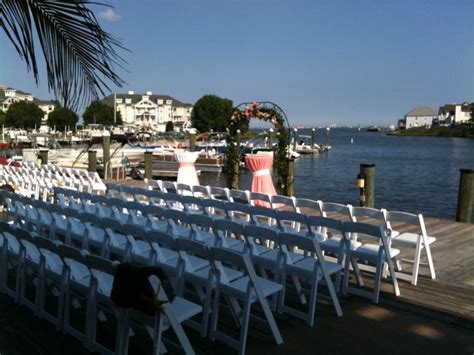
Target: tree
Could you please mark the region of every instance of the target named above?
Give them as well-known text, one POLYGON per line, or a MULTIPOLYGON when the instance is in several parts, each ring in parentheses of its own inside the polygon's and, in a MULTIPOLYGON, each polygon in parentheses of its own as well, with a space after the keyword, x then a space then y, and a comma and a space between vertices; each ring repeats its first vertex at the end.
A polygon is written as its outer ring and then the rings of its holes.
POLYGON ((233 104, 232 100, 213 95, 205 95, 198 100, 195 104, 193 109, 192 126, 202 133, 211 130, 223 132, 225 129, 228 121, 232 115, 233 109, 233 104))
POLYGON ((166 124, 166 126, 165 131, 168 132, 173 132, 174 130, 174 125, 172 121, 168 121, 166 124))
POLYGON ((6 123, 6 116, 5 112, 1 111, 0 112, 0 126, 5 125, 6 123))
POLYGON ((0 11, 2 28, 21 58, 26 62, 27 69, 32 71, 37 84, 39 79, 39 74, 37 56, 42 57, 46 64, 46 75, 49 89, 54 91, 56 97, 60 98, 64 107, 76 108, 81 104, 86 104, 93 98, 105 95, 105 90, 110 91, 108 82, 121 87, 124 82, 116 73, 114 69, 118 66, 123 66, 124 62, 117 53, 117 49, 124 49, 119 41, 101 28, 92 10, 85 6, 92 3, 88 0, 62 0, 50 1, 28 0, 2 0, 0 11), (37 47, 41 48, 41 55, 35 51, 37 47))
MULTIPOLYGON (((92 123, 107 125, 114 125, 114 111, 113 107, 109 106, 101 101, 93 101, 86 109, 83 115, 84 124, 94 124, 92 123)), ((116 111, 116 124, 122 124, 122 119, 120 111, 116 111)))
POLYGON ((58 108, 54 108, 56 109, 48 114, 47 124, 50 128, 56 126, 57 129, 62 130, 67 126, 71 127, 75 126, 78 121, 78 115, 73 111, 67 108, 58 108))
POLYGON ((44 117, 44 112, 35 103, 30 101, 23 100, 21 101, 12 103, 9 108, 6 114, 6 120, 5 125, 10 127, 21 128, 33 128, 41 125, 42 118, 44 117))

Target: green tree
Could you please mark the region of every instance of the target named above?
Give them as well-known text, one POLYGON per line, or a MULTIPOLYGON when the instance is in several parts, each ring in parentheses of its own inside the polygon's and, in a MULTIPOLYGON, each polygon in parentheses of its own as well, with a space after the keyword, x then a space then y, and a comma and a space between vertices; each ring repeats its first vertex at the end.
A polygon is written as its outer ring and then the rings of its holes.
POLYGON ((38 106, 36 103, 29 101, 23 100, 21 101, 12 103, 9 108, 6 114, 6 120, 5 125, 10 127, 21 128, 33 128, 36 126, 40 127, 44 113, 38 106))
POLYGON ((73 111, 67 108, 62 108, 58 108, 54 108, 56 109, 48 114, 47 124, 50 128, 56 126, 56 129, 62 130, 67 126, 74 127, 78 121, 78 115, 73 111))
POLYGON ((1 111, 0 112, 0 126, 5 125, 6 123, 6 116, 5 112, 1 111))
POLYGON ((166 124, 166 126, 165 131, 168 132, 173 132, 174 130, 174 125, 172 121, 168 121, 166 124))
POLYGON ((192 124, 194 128, 201 132, 205 132, 211 130, 224 132, 228 122, 232 115, 233 109, 233 101, 229 99, 224 98, 214 95, 205 95, 196 102, 193 109, 192 124))
POLYGON ((51 1, 29 0, 2 0, 0 6, 1 20, 1 27, 21 58, 25 61, 28 70, 32 71, 37 84, 39 79, 38 56, 46 63, 46 75, 49 89, 54 91, 64 107, 76 108, 80 105, 89 103, 91 98, 105 95, 105 91, 110 91, 109 82, 120 87, 125 83, 116 73, 114 69, 118 66, 123 66, 124 62, 117 53, 117 49, 124 49, 118 40, 102 29, 97 20, 93 10, 88 8, 91 4, 98 5, 87 0, 59 0, 51 1), (37 53, 39 47, 41 52, 37 53))
MULTIPOLYGON (((109 106, 101 101, 93 101, 86 109, 83 115, 84 123, 85 125, 94 123, 98 124, 109 125, 114 125, 114 112, 113 107, 109 106)), ((122 119, 120 111, 117 111, 116 116, 116 124, 122 124, 122 119)))

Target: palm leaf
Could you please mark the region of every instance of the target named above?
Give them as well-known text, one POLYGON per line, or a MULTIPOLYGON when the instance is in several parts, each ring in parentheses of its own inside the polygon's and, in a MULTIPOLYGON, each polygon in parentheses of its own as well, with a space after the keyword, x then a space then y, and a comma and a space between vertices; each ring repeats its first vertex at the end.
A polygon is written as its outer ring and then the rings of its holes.
POLYGON ((115 67, 123 68, 124 60, 117 54, 117 49, 125 49, 117 39, 101 29, 94 14, 86 5, 91 4, 98 5, 86 0, 65 0, 57 1, 35 0, 2 0, 0 9, 2 26, 6 34, 21 57, 26 63, 28 70, 32 71, 37 84, 39 79, 38 60, 36 52, 35 43, 39 43, 45 61, 48 86, 62 102, 63 106, 74 109, 104 95, 106 91, 110 91, 109 82, 120 87, 125 83, 116 73, 115 67))

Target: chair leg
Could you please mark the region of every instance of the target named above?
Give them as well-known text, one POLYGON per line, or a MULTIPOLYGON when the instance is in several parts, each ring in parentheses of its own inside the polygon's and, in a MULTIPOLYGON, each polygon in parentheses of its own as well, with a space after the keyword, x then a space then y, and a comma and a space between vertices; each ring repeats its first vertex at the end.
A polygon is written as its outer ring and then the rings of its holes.
POLYGON ((276 343, 279 344, 283 343, 283 340, 281 334, 268 304, 267 300, 264 298, 263 300, 259 300, 263 311, 268 322, 276 343))
POLYGON ((375 279, 373 295, 372 300, 374 303, 378 304, 379 300, 380 289, 381 283, 382 274, 384 266, 384 264, 380 256, 378 257, 375 275, 375 279))
POLYGON ((413 266, 411 285, 416 285, 419 271, 420 262, 422 245, 420 240, 417 244, 415 251, 414 265, 413 266))
POLYGON ((240 338, 238 354, 241 355, 245 354, 248 330, 250 315, 251 304, 250 300, 247 300, 246 304, 245 304, 241 319, 242 327, 241 326, 240 338))
POLYGON ((432 279, 436 279, 436 277, 434 265, 432 258, 430 247, 431 246, 427 244, 426 246, 425 244, 425 248, 428 261, 430 273, 430 275, 432 279))

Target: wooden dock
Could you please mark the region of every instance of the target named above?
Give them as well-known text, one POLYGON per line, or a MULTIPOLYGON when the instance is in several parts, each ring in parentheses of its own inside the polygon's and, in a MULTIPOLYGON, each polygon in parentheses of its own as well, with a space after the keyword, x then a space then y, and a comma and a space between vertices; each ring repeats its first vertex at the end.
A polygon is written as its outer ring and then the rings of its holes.
MULTIPOLYGON (((431 245, 431 250, 436 272, 436 279, 432 280, 429 276, 429 268, 421 266, 417 286, 413 286, 407 281, 399 280, 400 296, 394 297, 390 282, 383 282, 380 299, 381 304, 396 307, 435 318, 452 322, 474 329, 474 225, 435 218, 425 218, 425 224, 429 235, 437 238, 436 242, 431 245)), ((128 180, 110 182, 140 187, 144 187, 144 181, 128 180)), ((394 229, 401 231, 410 231, 411 228, 401 228, 395 224, 394 229)), ((422 251, 422 262, 426 263, 425 255, 422 251)), ((414 250, 405 250, 401 248, 403 252, 414 253, 414 250)), ((412 265, 403 265, 406 271, 412 265)), ((366 284, 370 285, 370 279, 366 284)))

